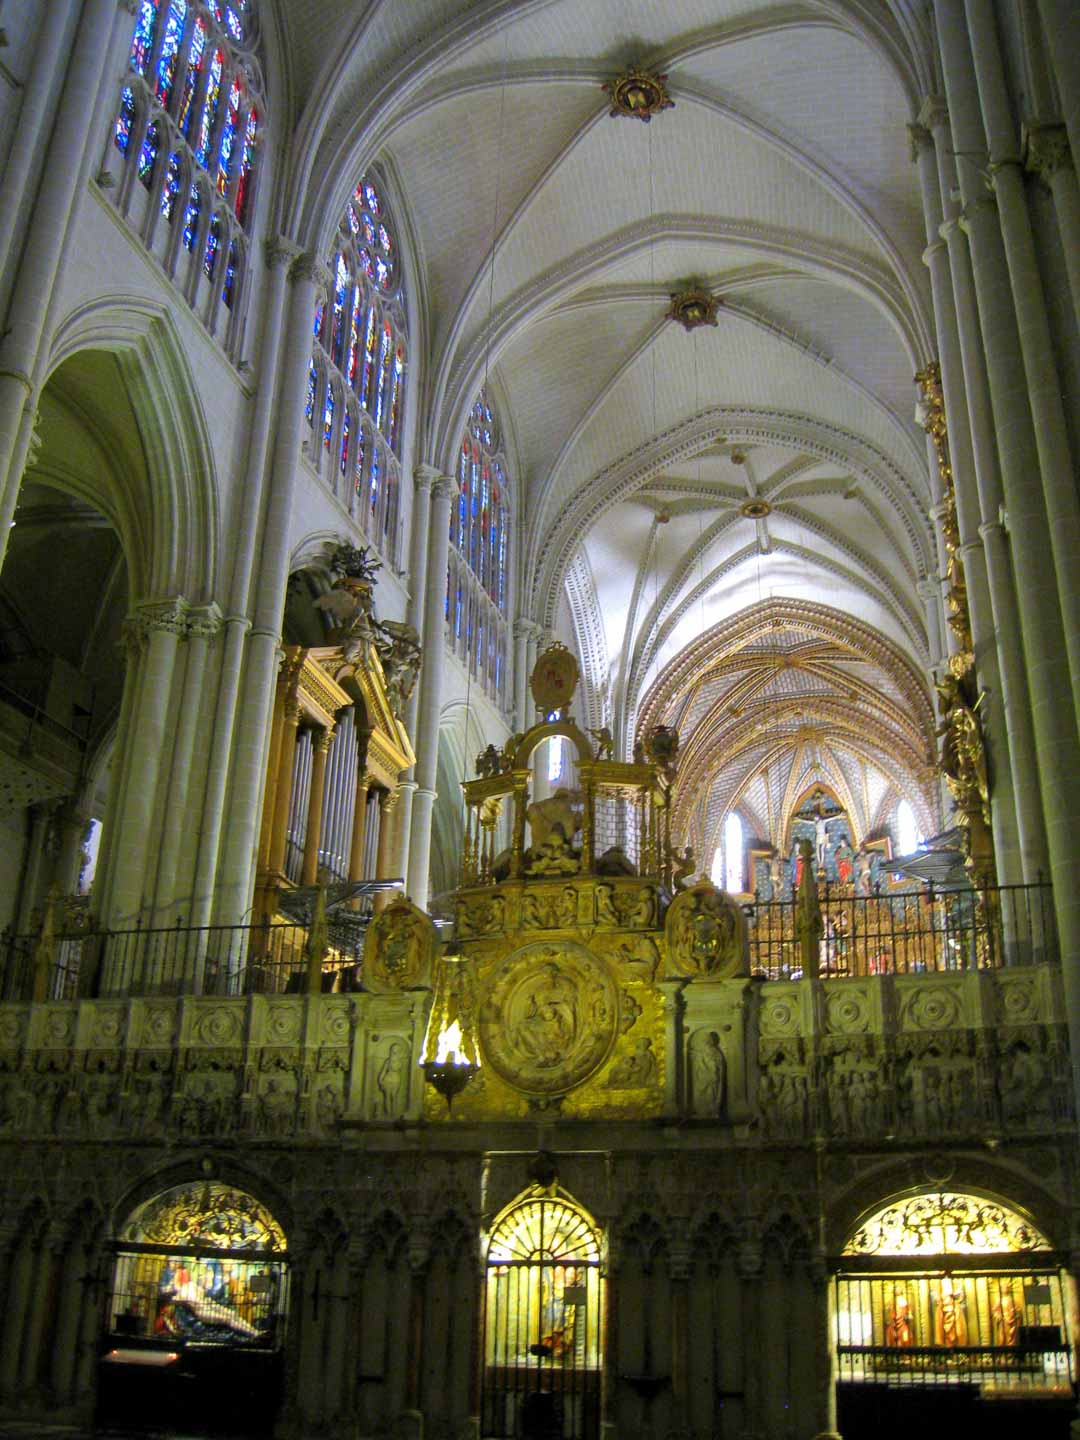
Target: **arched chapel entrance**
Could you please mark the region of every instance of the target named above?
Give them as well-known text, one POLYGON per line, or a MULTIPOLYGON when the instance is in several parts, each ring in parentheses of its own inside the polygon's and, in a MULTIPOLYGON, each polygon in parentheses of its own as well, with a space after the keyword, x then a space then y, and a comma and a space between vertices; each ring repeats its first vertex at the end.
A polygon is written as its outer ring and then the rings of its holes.
POLYGON ((481 1435, 488 1437, 545 1437, 549 1440, 593 1440, 599 1433, 604 1342, 604 1278, 601 1236, 593 1221, 564 1192, 537 1188, 514 1202, 496 1219, 488 1243, 484 1291, 481 1435))
POLYGON ((833 1308, 839 1431, 848 1440, 870 1435, 882 1440, 926 1434, 964 1433, 986 1437, 1067 1437, 1074 1408, 1075 1329, 1073 1285, 1063 1257, 1024 1215, 995 1199, 962 1192, 942 1191, 904 1196, 870 1214, 849 1237, 834 1276, 833 1308))
POLYGON ((198 1181, 171 1188, 140 1205, 115 1236, 99 1371, 98 1412, 100 1421, 150 1430, 166 1428, 205 1434, 271 1434, 281 1400, 289 1276, 285 1235, 275 1218, 254 1196, 218 1181, 198 1181))

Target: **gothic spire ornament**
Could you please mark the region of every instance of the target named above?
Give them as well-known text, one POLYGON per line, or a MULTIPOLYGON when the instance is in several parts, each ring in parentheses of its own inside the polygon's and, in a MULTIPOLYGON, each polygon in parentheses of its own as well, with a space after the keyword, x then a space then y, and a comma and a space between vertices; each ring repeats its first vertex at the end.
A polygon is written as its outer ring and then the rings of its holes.
POLYGON ((667 75, 649 72, 636 66, 632 66, 611 81, 605 83, 601 88, 611 96, 612 107, 609 116, 636 118, 647 124, 654 115, 675 105, 666 88, 667 75))
POLYGON ((710 294, 702 285, 691 283, 684 289, 670 295, 671 305, 664 318, 678 321, 688 332, 701 326, 710 325, 715 327, 718 323, 717 312, 721 303, 720 299, 710 294))

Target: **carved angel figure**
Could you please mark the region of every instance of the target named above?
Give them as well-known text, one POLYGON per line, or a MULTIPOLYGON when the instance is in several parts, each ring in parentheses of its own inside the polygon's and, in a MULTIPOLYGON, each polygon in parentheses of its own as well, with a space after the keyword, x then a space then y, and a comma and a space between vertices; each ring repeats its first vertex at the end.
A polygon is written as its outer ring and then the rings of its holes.
POLYGON ((421 663, 422 653, 418 632, 411 624, 395 621, 375 622, 373 639, 383 667, 388 697, 393 712, 400 716, 414 691, 421 663))
POLYGON ((597 729, 589 729, 589 733, 597 742, 597 749, 595 759, 600 760, 611 759, 613 755, 614 743, 612 733, 609 727, 605 725, 597 729))

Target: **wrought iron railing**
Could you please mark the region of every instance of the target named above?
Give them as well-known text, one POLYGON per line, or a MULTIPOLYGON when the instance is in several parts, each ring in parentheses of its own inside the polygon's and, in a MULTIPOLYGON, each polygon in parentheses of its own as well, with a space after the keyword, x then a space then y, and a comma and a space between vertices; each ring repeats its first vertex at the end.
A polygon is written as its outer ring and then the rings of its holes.
POLYGON ((797 900, 747 904, 751 973, 771 979, 801 978, 808 973, 807 960, 815 960, 818 977, 830 979, 872 975, 962 971, 1059 960, 1051 887, 1044 884, 945 891, 929 886, 907 891, 885 891, 867 896, 823 889, 820 896, 820 937, 807 944, 797 900))
POLYGON ((335 926, 326 952, 312 956, 309 929, 298 924, 272 923, 257 925, 190 927, 180 923, 166 928, 137 927, 120 931, 96 932, 91 930, 47 936, 0 934, 0 1001, 71 1000, 81 997, 168 995, 242 995, 264 993, 297 993, 317 987, 324 991, 360 989, 364 915, 360 913, 349 927, 335 926))

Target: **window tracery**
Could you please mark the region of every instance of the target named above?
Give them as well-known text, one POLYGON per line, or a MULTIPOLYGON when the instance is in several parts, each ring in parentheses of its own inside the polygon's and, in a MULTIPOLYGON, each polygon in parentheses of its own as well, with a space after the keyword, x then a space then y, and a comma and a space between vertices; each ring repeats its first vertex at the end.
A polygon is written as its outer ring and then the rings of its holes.
POLYGON ((251 227, 265 112, 261 74, 256 54, 258 24, 253 0, 138 0, 129 56, 99 181, 210 329, 234 355, 242 333, 241 315, 246 288, 251 227))
POLYGON ((392 221, 375 180, 366 175, 355 188, 341 221, 329 267, 329 292, 317 298, 313 326, 313 352, 304 411, 311 433, 308 444, 309 458, 342 496, 372 543, 395 564, 400 548, 399 483, 407 344, 407 316, 392 221))
POLYGON ((507 661, 507 613, 509 594, 510 510, 505 455, 497 418, 487 391, 482 391, 471 411, 459 452, 458 471, 459 495, 450 517, 450 550, 445 611, 451 647, 491 697, 504 707, 508 702, 507 661))

